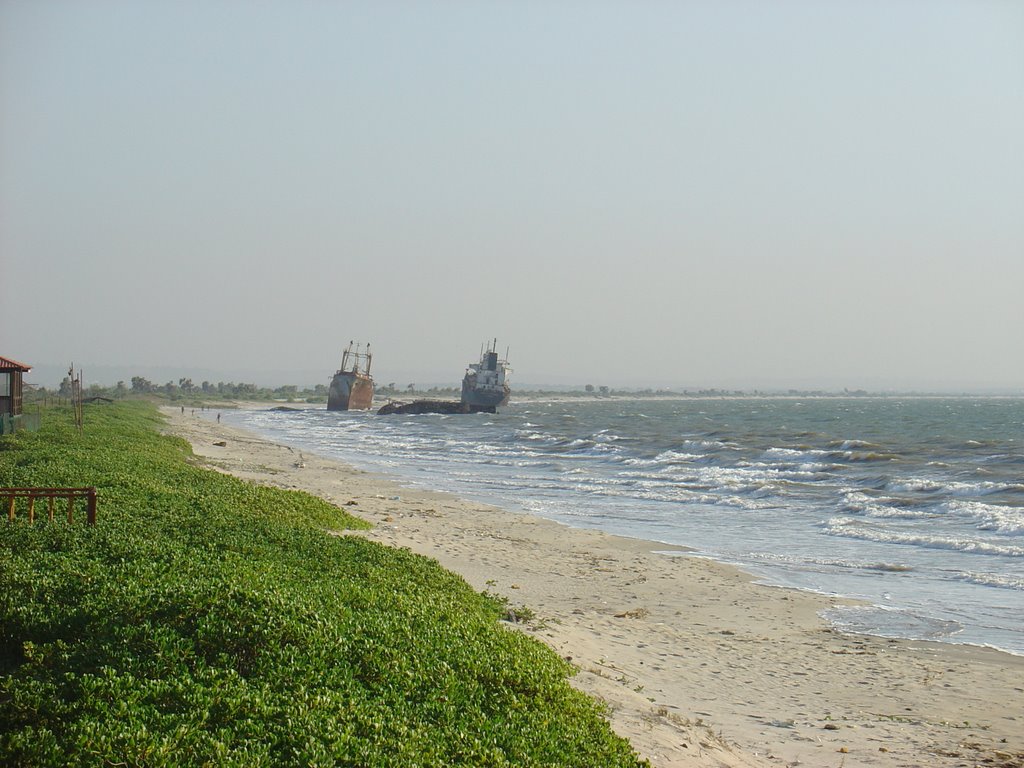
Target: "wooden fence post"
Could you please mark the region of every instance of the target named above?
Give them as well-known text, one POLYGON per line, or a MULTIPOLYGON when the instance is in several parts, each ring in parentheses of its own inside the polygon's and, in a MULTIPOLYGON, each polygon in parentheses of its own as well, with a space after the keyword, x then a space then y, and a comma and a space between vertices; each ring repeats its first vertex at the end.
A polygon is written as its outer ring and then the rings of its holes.
POLYGON ((57 498, 67 498, 67 523, 73 523, 75 498, 86 498, 86 517, 89 525, 96 525, 97 521, 98 493, 95 487, 58 488, 48 487, 29 488, 25 487, 1 487, 0 492, 0 500, 6 499, 8 522, 13 523, 16 518, 17 498, 26 498, 28 523, 34 523, 36 516, 36 500, 46 499, 47 506, 46 514, 50 522, 54 521, 57 498))

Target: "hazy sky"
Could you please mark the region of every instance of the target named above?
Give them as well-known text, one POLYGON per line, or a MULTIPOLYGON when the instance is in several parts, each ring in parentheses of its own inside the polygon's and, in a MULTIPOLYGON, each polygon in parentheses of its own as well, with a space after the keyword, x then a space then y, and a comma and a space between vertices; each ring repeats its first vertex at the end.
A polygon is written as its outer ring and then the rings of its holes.
POLYGON ((508 345, 517 383, 704 386, 960 387, 1024 390, 1024 2, 971 0, 619 2, 321 2, 0 0, 0 354, 40 366, 83 366, 88 381, 115 366, 177 378, 176 371, 268 383, 326 383, 349 339, 373 342, 378 381, 457 382, 486 338, 508 345))

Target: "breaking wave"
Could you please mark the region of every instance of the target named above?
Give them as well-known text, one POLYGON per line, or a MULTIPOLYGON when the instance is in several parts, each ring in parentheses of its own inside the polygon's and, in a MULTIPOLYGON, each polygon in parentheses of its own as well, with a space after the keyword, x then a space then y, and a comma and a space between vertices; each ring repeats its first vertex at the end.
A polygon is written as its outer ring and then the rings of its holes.
POLYGON ((908 545, 930 549, 942 549, 974 554, 995 555, 1010 557, 1024 557, 1024 547, 984 541, 975 539, 925 535, 913 533, 906 533, 890 530, 881 530, 860 526, 856 520, 838 517, 830 519, 825 526, 827 532, 833 535, 882 543, 908 545))
POLYGON ((970 583, 983 586, 1015 590, 1020 591, 1024 591, 1024 577, 1018 577, 1001 574, 968 572, 961 574, 959 578, 970 583))

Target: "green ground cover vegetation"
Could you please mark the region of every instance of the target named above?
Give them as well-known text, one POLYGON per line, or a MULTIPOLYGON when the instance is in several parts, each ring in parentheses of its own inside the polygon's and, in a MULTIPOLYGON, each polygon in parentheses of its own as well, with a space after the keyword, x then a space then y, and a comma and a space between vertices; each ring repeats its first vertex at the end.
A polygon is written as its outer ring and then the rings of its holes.
POLYGON ((335 506, 307 494, 255 485, 199 467, 185 441, 161 434, 163 420, 152 404, 127 402, 86 406, 84 433, 74 430, 69 409, 46 409, 41 431, 0 438, 0 486, 96 486, 99 491, 99 525, 38 521, 30 526, 22 510, 15 522, 0 521, 0 763, 10 766, 322 766, 637 766, 639 761, 627 743, 612 733, 597 703, 567 685, 571 667, 546 647, 499 622, 503 606, 431 560, 355 537, 331 536, 326 531, 365 526, 335 506))

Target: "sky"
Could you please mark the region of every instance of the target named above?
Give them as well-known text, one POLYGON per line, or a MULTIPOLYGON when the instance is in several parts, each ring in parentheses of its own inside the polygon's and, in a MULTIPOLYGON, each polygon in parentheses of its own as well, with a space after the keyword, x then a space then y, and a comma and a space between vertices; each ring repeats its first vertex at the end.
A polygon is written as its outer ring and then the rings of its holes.
POLYGON ((184 376, 270 385, 327 383, 349 341, 372 342, 376 380, 456 384, 486 339, 509 351, 514 385, 1024 391, 1024 4, 1016 0, 736 0, 481 2, 0 0, 0 355, 31 364, 44 385, 74 362, 88 381, 111 383, 138 373, 160 382, 184 376))

